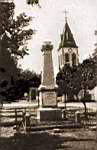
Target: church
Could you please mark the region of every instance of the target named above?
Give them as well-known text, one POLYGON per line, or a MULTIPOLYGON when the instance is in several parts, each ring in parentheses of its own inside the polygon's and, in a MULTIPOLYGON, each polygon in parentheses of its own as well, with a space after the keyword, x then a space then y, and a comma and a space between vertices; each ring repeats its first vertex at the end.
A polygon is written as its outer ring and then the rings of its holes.
POLYGON ((67 17, 65 17, 65 25, 63 31, 63 33, 61 35, 61 39, 58 50, 58 54, 59 66, 59 70, 62 69, 65 64, 67 64, 71 66, 74 65, 78 65, 79 61, 78 47, 76 43, 70 28, 68 23, 67 21, 67 17))

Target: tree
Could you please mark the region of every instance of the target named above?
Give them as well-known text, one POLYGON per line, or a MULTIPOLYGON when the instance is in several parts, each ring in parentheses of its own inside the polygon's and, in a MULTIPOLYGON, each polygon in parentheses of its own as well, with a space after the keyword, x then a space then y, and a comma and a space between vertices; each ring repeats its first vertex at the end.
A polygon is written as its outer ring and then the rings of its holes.
POLYGON ((2 2, 0 2, 0 8, 3 8, 0 11, 1 11, 0 16, 1 21, 0 24, 1 29, 0 31, 0 35, 1 39, 0 37, 1 42, 0 42, 2 46, 6 49, 8 49, 12 56, 13 55, 17 60, 18 56, 22 58, 27 54, 28 54, 27 41, 31 39, 34 32, 32 29, 28 29, 27 27, 28 27, 30 20, 31 22, 31 17, 26 17, 28 16, 24 13, 23 13, 16 17, 16 19, 13 18, 14 14, 14 10, 15 6, 14 3, 2 2))
POLYGON ((80 79, 80 83, 79 84, 81 85, 81 89, 83 89, 83 98, 81 100, 83 103, 85 107, 85 114, 86 116, 87 107, 86 109, 87 94, 87 90, 92 90, 97 84, 97 67, 96 69, 97 65, 93 59, 91 58, 88 59, 84 60, 82 64, 80 65, 79 66, 80 79))
POLYGON ((83 90, 84 94, 83 92, 83 98, 80 100, 83 102, 85 110, 85 116, 86 114, 86 110, 87 110, 86 106, 87 96, 87 90, 92 90, 97 84, 97 65, 93 59, 91 58, 84 60, 82 64, 80 64, 77 66, 71 66, 73 67, 68 66, 64 66, 64 68, 58 73, 56 78, 56 82, 59 86, 59 89, 60 87, 63 93, 64 95, 65 93, 65 104, 66 102, 66 95, 68 95, 72 93, 72 94, 77 96, 76 97, 78 100, 78 95, 81 90, 83 90))
POLYGON ((15 85, 6 91, 6 96, 5 96, 8 101, 12 101, 20 99, 24 96, 24 93, 28 93, 29 92, 29 88, 32 87, 38 88, 41 82, 41 78, 40 75, 39 75, 34 72, 27 69, 28 70, 21 71, 19 77, 20 78, 16 81, 15 85))
POLYGON ((15 89, 14 86, 15 85, 16 87, 16 77, 18 74, 17 62, 18 58, 23 58, 27 53, 28 55, 27 41, 31 39, 32 35, 34 32, 33 30, 28 28, 29 24, 30 20, 31 22, 31 17, 27 17, 25 13, 23 13, 16 17, 16 20, 14 17, 14 11, 15 5, 12 1, 12 3, 8 2, 0 2, 0 82, 1 90, 0 88, 1 93, 6 99, 7 101, 7 93, 9 96, 8 90, 13 89, 11 88, 15 89))
POLYGON ((17 64, 16 60, 12 57, 10 53, 6 47, 6 42, 4 42, 8 39, 4 40, 5 38, 6 33, 7 35, 7 29, 8 29, 13 16, 14 4, 15 3, 12 3, 0 2, 0 96, 2 101, 5 96, 5 94, 6 90, 14 84, 15 80, 17 80, 17 64))
POLYGON ((31 71, 28 69, 24 70, 21 70, 19 77, 19 80, 24 80, 28 82, 29 86, 30 87, 34 87, 38 88, 41 83, 41 75, 39 74, 37 74, 33 71, 31 71))
POLYGON ((69 65, 65 65, 63 69, 59 71, 59 72, 56 77, 56 82, 61 90, 62 94, 66 95, 65 96, 65 100, 64 98, 65 104, 65 108, 66 106, 66 98, 70 96, 71 94, 73 98, 74 95, 76 95, 77 100, 78 98, 78 94, 80 90, 80 85, 78 84, 79 80, 78 70, 77 66, 74 66, 70 67, 69 65))
POLYGON ((36 73, 33 71, 28 70, 30 69, 22 70, 21 68, 19 79, 29 80, 33 78, 35 75, 36 77, 36 73))
POLYGON ((97 65, 94 59, 90 58, 85 60, 84 60, 82 64, 78 67, 80 67, 81 83, 82 88, 84 88, 85 92, 87 88, 88 89, 90 90, 94 88, 97 84, 97 67, 96 69, 97 65))

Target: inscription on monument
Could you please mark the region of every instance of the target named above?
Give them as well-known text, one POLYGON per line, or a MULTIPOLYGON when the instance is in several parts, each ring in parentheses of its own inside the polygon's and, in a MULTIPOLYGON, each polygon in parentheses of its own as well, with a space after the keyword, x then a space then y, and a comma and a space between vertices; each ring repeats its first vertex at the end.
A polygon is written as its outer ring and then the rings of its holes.
POLYGON ((49 91, 51 92, 48 91, 46 92, 44 92, 43 95, 43 105, 44 107, 48 106, 52 106, 52 107, 56 106, 56 93, 53 91, 49 91))

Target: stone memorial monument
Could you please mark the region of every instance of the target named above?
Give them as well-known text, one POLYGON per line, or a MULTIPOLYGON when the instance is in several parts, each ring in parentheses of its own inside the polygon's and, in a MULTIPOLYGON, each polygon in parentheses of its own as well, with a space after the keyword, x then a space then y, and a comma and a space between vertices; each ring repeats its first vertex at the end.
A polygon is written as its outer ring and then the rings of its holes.
POLYGON ((54 77, 54 73, 52 57, 52 53, 53 45, 52 46, 51 42, 45 42, 44 45, 43 45, 41 50, 43 54, 43 67, 42 76, 42 80, 41 84, 39 88, 39 108, 37 112, 37 119, 40 120, 46 121, 47 120, 57 120, 61 119, 62 115, 61 114, 61 110, 57 108, 57 99, 56 101, 57 97, 56 92, 57 87, 55 85, 54 77))

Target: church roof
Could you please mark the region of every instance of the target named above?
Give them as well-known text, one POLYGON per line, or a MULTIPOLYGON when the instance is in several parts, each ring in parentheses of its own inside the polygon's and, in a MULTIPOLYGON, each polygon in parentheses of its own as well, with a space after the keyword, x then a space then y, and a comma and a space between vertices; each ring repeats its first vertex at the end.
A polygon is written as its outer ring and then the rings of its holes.
POLYGON ((59 47, 59 49, 63 47, 69 47, 78 48, 78 46, 77 46, 72 33, 69 26, 67 22, 66 21, 65 26, 63 32, 61 35, 61 41, 59 47))

